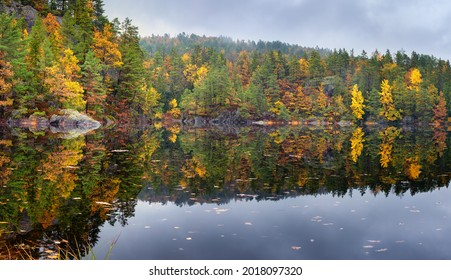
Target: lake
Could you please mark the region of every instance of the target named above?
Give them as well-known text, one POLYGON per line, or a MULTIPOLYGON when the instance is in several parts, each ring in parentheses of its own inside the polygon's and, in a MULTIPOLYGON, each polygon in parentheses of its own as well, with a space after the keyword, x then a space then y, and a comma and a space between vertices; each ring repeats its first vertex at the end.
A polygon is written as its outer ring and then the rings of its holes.
POLYGON ((441 129, 402 127, 340 127, 304 126, 196 127, 174 124, 144 128, 122 127, 102 128, 81 136, 0 126, 0 259, 115 259, 126 260, 149 259, 308 259, 314 260, 363 259, 451 259, 451 199, 449 187, 451 168, 450 138, 448 132, 441 129))

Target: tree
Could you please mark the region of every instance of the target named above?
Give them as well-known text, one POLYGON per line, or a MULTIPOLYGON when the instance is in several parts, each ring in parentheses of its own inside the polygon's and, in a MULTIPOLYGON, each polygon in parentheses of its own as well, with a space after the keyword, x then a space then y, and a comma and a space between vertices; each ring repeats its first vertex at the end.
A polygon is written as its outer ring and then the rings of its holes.
POLYGON ((416 68, 412 68, 407 75, 407 86, 408 90, 410 90, 419 91, 421 83, 422 83, 422 76, 420 71, 416 68))
POLYGON ((94 28, 93 24, 94 14, 94 8, 92 4, 92 0, 70 0, 67 11, 64 14, 62 26, 62 32, 65 38, 65 47, 72 49, 77 58, 83 63, 86 55, 92 42, 94 28))
POLYGON ((325 68, 322 60, 320 55, 318 51, 315 50, 310 53, 310 57, 308 61, 308 72, 310 77, 313 78, 320 78, 324 77, 325 73, 325 68))
MULTIPOLYGON (((144 86, 142 96, 140 97, 141 101, 140 102, 143 112, 143 114, 147 116, 151 116, 153 119, 158 118, 156 119, 160 118, 161 112, 161 106, 160 102, 161 96, 153 86, 148 89, 144 86)), ((174 105, 177 106, 177 104, 174 105)), ((180 110, 179 113, 180 115, 180 110)))
POLYGON ((358 84, 355 84, 352 89, 351 92, 351 109, 354 116, 357 120, 361 120, 363 118, 365 105, 364 104, 364 99, 362 93, 358 88, 358 84))
POLYGON ((46 68, 46 74, 45 83, 49 88, 50 98, 52 101, 55 97, 59 103, 55 104, 56 108, 61 107, 65 109, 85 110, 86 102, 83 98, 83 93, 84 91, 82 85, 77 81, 79 77, 80 68, 78 65, 78 60, 71 49, 65 49, 63 58, 61 56, 59 63, 46 68))
POLYGON ((357 127, 354 131, 350 140, 351 144, 351 149, 350 154, 351 160, 356 163, 361 154, 363 150, 363 143, 365 142, 364 135, 365 135, 362 129, 363 128, 357 127))
POLYGON ((99 59, 95 57, 94 53, 93 51, 89 51, 86 56, 84 64, 81 66, 82 72, 82 76, 81 80, 85 95, 86 99, 86 107, 85 112, 92 115, 99 117, 104 113, 104 104, 107 94, 107 90, 104 83, 102 81, 102 65, 99 59))
POLYGON ((434 111, 434 121, 436 124, 437 125, 443 124, 445 121, 447 116, 446 103, 446 101, 443 92, 441 92, 439 97, 438 102, 433 111, 434 111))
POLYGON ((62 32, 61 31, 61 27, 55 16, 50 13, 49 13, 42 21, 45 28, 47 32, 47 38, 49 39, 53 55, 55 58, 60 56, 64 49, 62 32))
POLYGON ((399 111, 395 109, 392 93, 392 88, 389 83, 388 80, 383 80, 381 84, 381 90, 379 93, 380 97, 380 101, 382 105, 381 112, 380 110, 380 115, 384 117, 386 120, 390 121, 394 121, 401 118, 401 115, 399 111))
POLYGON ((20 47, 20 33, 17 21, 12 17, 8 16, 5 14, 0 14, 0 118, 5 116, 9 112, 12 107, 13 103, 14 71, 12 63, 18 56, 18 50, 20 47))
POLYGON ((112 30, 112 26, 110 24, 106 24, 101 31, 95 29, 93 36, 93 40, 91 48, 93 51, 96 58, 98 58, 104 67, 103 72, 103 81, 105 82, 106 77, 108 74, 110 69, 115 68, 120 68, 123 64, 122 55, 119 49, 119 45, 116 37, 112 30))
POLYGON ((381 143, 379 148, 380 162, 382 168, 386 168, 390 165, 389 164, 393 159, 392 153, 393 147, 394 141, 395 143, 396 138, 398 138, 401 132, 401 130, 394 127, 389 127, 384 130, 384 131, 379 133, 379 134, 382 139, 382 143, 381 143))
POLYGON ((239 55, 237 65, 238 63, 239 72, 239 76, 240 76, 243 88, 246 89, 250 83, 251 79, 250 64, 250 57, 247 51, 243 50, 244 51, 241 51, 239 55))
MULTIPOLYGON (((27 53, 25 59, 27 70, 28 73, 23 73, 23 78, 29 78, 21 81, 27 86, 23 86, 22 95, 18 96, 19 106, 21 113, 25 114, 30 110, 35 110, 37 101, 38 102, 44 101, 44 97, 47 93, 47 89, 45 85, 45 80, 48 73, 47 69, 56 63, 56 59, 53 55, 51 44, 46 36, 47 34, 41 19, 37 18, 30 34, 27 39, 27 53)), ((38 108, 42 110, 46 108, 38 108)))
POLYGON ((11 107, 13 105, 13 101, 11 92, 12 92, 13 83, 12 79, 14 75, 11 64, 7 61, 5 61, 4 56, 0 50, 0 117, 4 117, 5 112, 7 107, 11 107))
POLYGON ((302 86, 299 86, 296 91, 296 99, 297 103, 296 105, 300 112, 302 117, 307 117, 311 115, 313 108, 313 102, 310 96, 306 95, 302 86))
POLYGON ((144 93, 143 90, 145 84, 144 75, 144 55, 139 45, 139 35, 137 27, 133 26, 130 19, 126 18, 120 27, 122 31, 119 38, 119 49, 122 55, 123 66, 119 69, 118 76, 117 93, 116 95, 119 107, 117 112, 127 112, 131 113, 131 116, 141 116, 144 112, 139 102, 144 93))

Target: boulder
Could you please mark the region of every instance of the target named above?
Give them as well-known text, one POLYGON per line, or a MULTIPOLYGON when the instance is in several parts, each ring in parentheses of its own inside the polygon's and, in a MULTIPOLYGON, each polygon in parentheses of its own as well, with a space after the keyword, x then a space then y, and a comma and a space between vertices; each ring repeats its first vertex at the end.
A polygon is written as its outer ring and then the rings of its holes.
POLYGON ((27 24, 28 29, 29 29, 33 26, 35 21, 38 16, 38 11, 32 7, 28 5, 24 5, 19 2, 15 1, 11 1, 8 3, 6 3, 2 1, 2 3, 0 3, 0 12, 3 12, 14 16, 18 18, 23 18, 27 24))
POLYGON ((74 138, 96 129, 102 125, 99 122, 86 115, 82 114, 76 110, 72 110, 66 109, 67 110, 62 110, 60 115, 52 115, 49 122, 50 129, 52 133, 61 133, 65 135, 65 138, 74 138))

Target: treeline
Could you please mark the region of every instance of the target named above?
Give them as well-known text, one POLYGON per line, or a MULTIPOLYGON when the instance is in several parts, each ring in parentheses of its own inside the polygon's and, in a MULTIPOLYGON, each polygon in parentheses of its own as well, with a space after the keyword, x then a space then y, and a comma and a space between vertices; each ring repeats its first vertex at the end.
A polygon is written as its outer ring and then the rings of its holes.
POLYGON ((7 1, 1 5, 10 5, 17 10, 10 15, 3 12, 0 16, 0 87, 0 118, 27 118, 31 116, 48 116, 62 109, 74 109, 85 112, 99 119, 109 115, 120 120, 128 120, 149 116, 155 103, 144 73, 144 54, 140 47, 138 30, 127 17, 122 23, 117 20, 109 21, 104 14, 102 0, 53 0, 51 1, 21 1, 23 5, 31 5, 38 13, 31 28, 19 15, 21 9, 16 1, 7 1))
MULTIPOLYGON (((451 69, 449 62, 431 56, 418 54, 414 52, 409 56, 402 51, 381 53, 376 50, 371 56, 364 52, 357 56, 342 49, 330 51, 315 49, 299 49, 294 51, 292 47, 286 44, 268 43, 236 42, 226 38, 215 38, 181 34, 174 38, 167 36, 155 36, 143 38, 140 44, 152 54, 147 66, 152 86, 159 95, 165 111, 171 112, 179 104, 182 115, 186 117, 195 116, 216 117, 225 111, 236 112, 238 117, 244 119, 273 119, 289 121, 322 120, 331 122, 346 121, 364 121, 391 122, 401 120, 408 122, 423 122, 428 123, 434 120, 438 123, 444 122, 450 111, 451 69), (163 46, 172 46, 171 50, 163 46)), ((172 117, 179 118, 178 111, 172 117)))
MULTIPOLYGON (((187 52, 199 45, 206 47, 224 51, 226 55, 230 54, 231 59, 235 54, 244 50, 248 52, 259 52, 278 51, 289 54, 301 56, 315 49, 314 48, 304 47, 298 45, 294 45, 278 41, 269 42, 260 40, 257 42, 249 40, 233 40, 232 38, 223 36, 218 37, 208 36, 201 36, 194 34, 181 33, 175 37, 171 37, 170 34, 146 36, 141 39, 141 44, 146 51, 152 55, 158 52, 170 53, 173 48, 177 48, 178 52, 187 52)), ((323 49, 316 48, 323 56, 332 52, 328 49, 323 49)))

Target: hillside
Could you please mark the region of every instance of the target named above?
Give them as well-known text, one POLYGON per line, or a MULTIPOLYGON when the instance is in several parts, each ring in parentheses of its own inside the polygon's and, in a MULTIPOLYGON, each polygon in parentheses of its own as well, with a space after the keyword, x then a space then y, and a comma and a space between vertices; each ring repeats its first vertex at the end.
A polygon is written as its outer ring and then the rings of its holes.
POLYGON ((258 52, 279 51, 286 54, 301 56, 316 49, 321 55, 326 55, 331 53, 331 50, 293 45, 278 41, 271 42, 261 41, 256 42, 254 41, 234 40, 228 37, 213 37, 201 36, 194 34, 187 34, 183 33, 173 37, 166 34, 162 36, 156 35, 142 37, 140 43, 145 50, 151 54, 161 51, 168 54, 174 47, 180 52, 186 52, 193 49, 197 46, 202 46, 208 48, 213 48, 217 50, 223 50, 227 53, 238 53, 244 50, 248 52, 258 52))
MULTIPOLYGON (((168 35, 141 38, 140 45, 149 55, 148 71, 152 86, 160 96, 164 110, 170 112, 172 107, 179 104, 183 116, 189 119, 194 116, 200 116, 217 121, 230 121, 241 122, 249 119, 278 120, 298 122, 313 121, 337 122, 342 121, 358 122, 367 121, 382 123, 400 121, 407 123, 418 123, 443 122, 450 110, 451 71, 449 62, 434 57, 413 52, 409 55, 402 51, 381 53, 376 50, 370 55, 364 51, 358 55, 343 49, 335 50, 302 47, 279 42, 234 41, 229 38, 180 34, 173 38, 168 35)), ((172 117, 178 118, 179 108, 172 117)))

